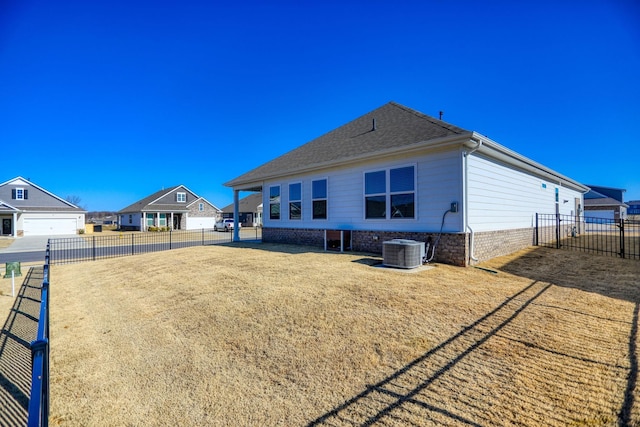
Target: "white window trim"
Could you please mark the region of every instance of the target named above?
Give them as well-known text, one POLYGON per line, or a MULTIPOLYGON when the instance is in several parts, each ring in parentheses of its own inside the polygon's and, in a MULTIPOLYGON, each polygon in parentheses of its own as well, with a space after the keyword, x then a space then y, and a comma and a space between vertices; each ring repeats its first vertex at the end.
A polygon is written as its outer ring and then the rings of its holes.
POLYGON ((25 200, 24 197, 24 193, 25 189, 23 188, 16 188, 16 200, 25 200))
POLYGON ((418 170, 417 163, 397 165, 371 169, 363 171, 362 176, 362 217, 364 221, 371 222, 399 222, 418 221, 418 193, 417 189, 418 177, 418 170), (391 218, 391 195, 402 194, 407 194, 412 192, 414 196, 414 218, 391 218), (407 167, 414 167, 414 189, 411 191, 403 191, 391 192, 390 171, 394 169, 401 169, 407 167), (376 196, 385 195, 385 218, 366 218, 366 197, 376 196), (366 174, 385 171, 385 193, 378 193, 366 194, 366 174))
POLYGON ((176 195, 176 201, 179 203, 185 203, 186 201, 186 192, 177 192, 176 195))
POLYGON ((204 211, 204 203, 200 202, 198 206, 198 210, 201 212, 204 211))

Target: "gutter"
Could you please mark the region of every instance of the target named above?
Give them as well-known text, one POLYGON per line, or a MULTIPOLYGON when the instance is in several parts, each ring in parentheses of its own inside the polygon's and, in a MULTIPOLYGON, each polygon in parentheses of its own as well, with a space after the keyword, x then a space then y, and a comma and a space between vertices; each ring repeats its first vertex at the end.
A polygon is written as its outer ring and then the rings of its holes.
MULTIPOLYGON (((445 149, 453 146, 457 146, 464 143, 469 137, 473 137, 475 133, 471 132, 467 132, 462 134, 452 135, 434 139, 416 142, 410 145, 405 145, 388 149, 377 151, 373 153, 366 153, 350 157, 313 164, 287 170, 284 174, 279 170, 274 170, 263 174, 259 174, 254 178, 243 179, 244 175, 224 183, 224 186, 243 190, 247 190, 255 186, 259 183, 276 179, 283 179, 289 176, 294 176, 304 174, 309 174, 333 168, 339 168, 362 162, 378 161, 399 155, 405 156, 420 153, 445 149)), ((246 175, 269 163, 267 163, 245 174, 246 175)))

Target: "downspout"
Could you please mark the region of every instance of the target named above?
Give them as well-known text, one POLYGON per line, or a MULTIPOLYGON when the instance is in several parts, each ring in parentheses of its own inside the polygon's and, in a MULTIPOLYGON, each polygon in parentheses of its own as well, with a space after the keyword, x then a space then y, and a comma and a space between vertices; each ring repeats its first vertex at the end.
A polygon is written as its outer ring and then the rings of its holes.
POLYGON ((470 155, 479 149, 482 145, 482 139, 478 139, 476 142, 476 146, 469 151, 462 152, 465 159, 464 182, 465 180, 464 210, 464 219, 466 228, 470 231, 470 259, 475 262, 479 261, 474 255, 474 233, 473 229, 469 226, 468 199, 468 159, 470 155))

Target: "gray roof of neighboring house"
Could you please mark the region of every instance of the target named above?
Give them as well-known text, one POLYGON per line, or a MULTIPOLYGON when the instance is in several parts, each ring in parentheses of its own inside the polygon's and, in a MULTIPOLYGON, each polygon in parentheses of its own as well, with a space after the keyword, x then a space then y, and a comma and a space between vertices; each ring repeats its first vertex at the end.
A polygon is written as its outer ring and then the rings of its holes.
POLYGON ((601 198, 596 198, 584 199, 584 205, 585 209, 591 207, 618 207, 616 206, 628 207, 628 205, 622 202, 620 202, 612 198, 608 197, 601 198))
MULTIPOLYGON (((238 212, 257 212, 257 208, 262 202, 262 192, 258 192, 249 195, 239 200, 239 207, 238 212)), ((228 213, 234 213, 234 204, 232 203, 222 209, 223 212, 228 213)))
POLYGON ((55 212, 82 213, 86 212, 84 209, 80 208, 70 202, 19 176, 0 184, 0 202, 15 209, 16 212, 55 212), (12 192, 17 189, 23 189, 25 196, 23 199, 12 199, 12 192))
POLYGON ((182 185, 178 185, 170 188, 160 190, 122 209, 117 213, 133 213, 151 211, 158 211, 165 212, 169 211, 176 212, 188 212, 187 204, 192 202, 188 201, 183 203, 174 202, 176 203, 169 203, 165 201, 164 203, 154 203, 156 202, 182 187, 187 192, 191 193, 195 198, 199 197, 191 192, 182 185))
POLYGON ((467 134, 471 135, 471 132, 393 102, 390 102, 279 157, 252 170, 224 184, 231 187, 297 172, 310 168, 333 164, 369 156, 439 138, 467 134))
POLYGON ((584 197, 584 205, 585 209, 592 207, 615 207, 619 206, 628 207, 628 205, 613 198, 603 194, 591 188, 588 193, 584 197))

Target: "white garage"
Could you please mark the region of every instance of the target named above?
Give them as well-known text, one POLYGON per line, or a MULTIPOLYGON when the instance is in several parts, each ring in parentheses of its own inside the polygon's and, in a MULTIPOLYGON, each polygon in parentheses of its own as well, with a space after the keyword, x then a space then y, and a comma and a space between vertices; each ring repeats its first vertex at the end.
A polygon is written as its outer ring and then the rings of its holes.
POLYGON ((49 235, 66 235, 77 234, 77 222, 76 218, 24 218, 23 221, 24 236, 49 235))

